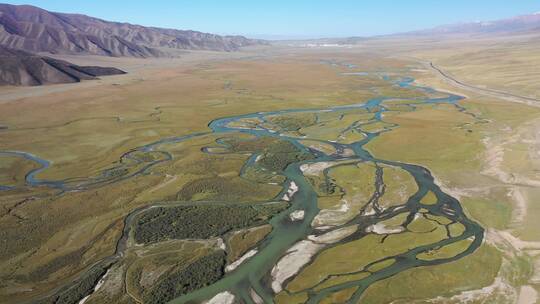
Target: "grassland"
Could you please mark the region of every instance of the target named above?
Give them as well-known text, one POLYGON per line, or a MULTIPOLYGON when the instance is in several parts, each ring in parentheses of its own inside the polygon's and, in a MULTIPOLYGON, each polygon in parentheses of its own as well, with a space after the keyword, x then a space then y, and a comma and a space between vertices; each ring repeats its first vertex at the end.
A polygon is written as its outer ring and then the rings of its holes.
POLYGON ((383 240, 384 236, 374 234, 370 234, 358 240, 334 247, 324 251, 307 267, 293 280, 288 284, 287 289, 292 292, 297 292, 317 285, 332 275, 348 274, 365 270, 366 266, 381 259, 399 254, 418 246, 430 244, 443 239, 446 237, 444 226, 429 232, 424 232, 420 234, 412 232, 389 236, 383 240))
MULTIPOLYGON (((19 100, 11 88, 6 88, 0 118, 7 128, 2 129, 2 146, 4 150, 29 152, 52 163, 51 167, 35 176, 39 179, 61 180, 68 179, 81 180, 99 175, 102 170, 116 166, 126 152, 161 139, 208 131, 207 123, 215 118, 252 112, 294 108, 325 106, 331 104, 347 104, 375 96, 373 92, 356 89, 365 86, 397 91, 407 91, 387 87, 385 82, 376 78, 361 80, 341 77, 333 67, 320 64, 318 55, 301 56, 294 59, 282 58, 275 62, 248 59, 220 60, 203 63, 209 56, 213 60, 220 55, 194 56, 190 59, 167 62, 151 62, 150 68, 139 68, 142 62, 118 60, 132 73, 125 76, 91 84, 100 88, 88 90, 88 84, 57 88, 45 87, 30 92, 22 89, 19 100)), ((281 186, 246 181, 239 173, 247 158, 246 153, 271 145, 262 141, 255 147, 236 148, 225 154, 201 153, 202 148, 216 146, 217 137, 206 135, 180 142, 163 143, 155 148, 169 152, 173 159, 165 164, 156 164, 141 175, 109 184, 104 183, 90 191, 69 192, 59 196, 44 187, 27 188, 23 183, 24 174, 36 165, 19 159, 2 157, 2 183, 18 187, 2 194, 1 239, 8 243, 0 252, 2 259, 0 276, 5 284, 0 287, 1 299, 23 301, 65 284, 80 276, 90 265, 114 252, 116 241, 121 235, 123 218, 134 209, 157 202, 181 199, 263 201, 271 200, 281 190, 281 186), (32 276, 37 270, 45 279, 37 281, 32 276), (214 190, 200 192, 197 185, 214 190), (71 258, 83 254, 81 259, 71 258)), ((269 152, 264 165, 281 170, 287 162, 269 152)), ((387 59, 383 65, 398 66, 400 61, 387 59)), ((249 138, 243 135, 233 135, 242 141, 249 138)))
POLYGON ((260 225, 262 226, 254 227, 249 229, 245 229, 233 232, 226 240, 229 250, 228 261, 231 263, 235 261, 248 251, 251 247, 252 248, 259 242, 267 235, 271 232, 272 228, 270 225, 260 225))
POLYGON ((409 198, 418 190, 418 187, 415 180, 409 173, 402 169, 394 167, 384 166, 383 169, 383 181, 385 185, 385 191, 383 196, 379 199, 378 203, 380 207, 385 208, 405 204, 409 198))
MULTIPOLYGON (((0 192, 0 282, 0 303, 32 301, 54 290, 61 299, 80 298, 105 274, 105 284, 86 303, 115 302, 119 303, 164 301, 222 278, 224 266, 261 242, 271 227, 253 229, 284 208, 265 210, 251 208, 275 199, 285 181, 281 171, 290 163, 314 157, 275 137, 256 138, 243 133, 205 134, 185 140, 158 144, 153 149, 167 153, 142 153, 136 148, 159 140, 200 132, 209 132, 208 123, 216 118, 255 112, 297 108, 312 108, 355 104, 380 95, 400 98, 386 103, 392 111, 384 113, 384 123, 373 122, 373 114, 365 111, 278 115, 267 120, 242 121, 242 127, 266 127, 300 139, 310 147, 330 156, 337 151, 334 146, 317 144, 319 139, 347 143, 366 138, 362 132, 377 132, 390 129, 365 147, 379 158, 423 165, 429 168, 445 191, 459 198, 468 215, 489 229, 504 230, 514 227, 513 235, 531 242, 538 241, 537 207, 530 205, 521 221, 516 220, 517 205, 507 196, 515 185, 501 183, 496 176, 481 173, 488 167, 486 137, 506 153, 498 167, 527 181, 536 178, 530 146, 534 132, 523 122, 538 119, 540 112, 528 106, 489 99, 473 93, 457 107, 452 105, 418 105, 415 112, 400 99, 426 96, 422 93, 389 84, 380 77, 383 70, 392 75, 412 75, 421 83, 450 90, 456 90, 427 72, 415 60, 384 57, 355 49, 341 52, 296 50, 286 57, 277 49, 270 58, 254 57, 248 53, 178 61, 149 63, 149 68, 134 68, 130 74, 94 84, 98 89, 88 90, 87 83, 55 90, 45 87, 14 101, 12 88, 0 91, 2 121, 1 142, 3 150, 29 152, 51 162, 52 166, 35 176, 39 179, 67 180, 74 185, 100 176, 104 169, 118 168, 112 176, 127 176, 167 154, 172 160, 154 165, 133 177, 102 182, 88 190, 62 193, 43 187, 28 187, 24 182, 25 174, 37 164, 16 157, 0 157, 0 185, 13 186, 12 190, 0 192), (158 203, 162 205, 179 200, 200 203, 191 208, 168 206, 150 209, 133 235, 145 246, 128 248, 124 260, 105 271, 87 272, 91 265, 113 254, 124 227, 124 218, 138 208, 158 203), (324 59, 354 63, 359 69, 373 74, 365 77, 342 75, 348 68, 320 63, 324 59), (217 236, 225 239, 227 253, 218 248, 217 236), (251 166, 244 167, 252 155, 262 156, 251 166), (524 140, 507 141, 517 132, 524 140), (124 159, 127 152, 134 158, 124 159)), ((363 294, 362 303, 387 303, 393 301, 422 301, 488 286, 501 275, 499 269, 511 274, 514 289, 531 282, 531 262, 526 254, 511 258, 505 250, 485 244, 473 254, 450 264, 412 269, 374 284, 363 294)), ((372 234, 324 250, 285 287, 296 294, 277 294, 276 303, 304 303, 307 298, 306 288, 325 288, 366 276, 367 272, 387 268, 394 260, 368 264, 411 248, 460 234, 462 227, 454 223, 447 228, 421 216, 407 226, 408 231, 388 236, 372 234)), ((308 177, 318 193, 321 214, 330 214, 318 224, 342 224, 359 213, 374 192, 375 164, 344 162, 308 177), (347 212, 339 211, 346 204, 347 212)), ((480 49, 457 57, 448 52, 414 54, 423 59, 432 59, 456 76, 479 85, 498 86, 511 61, 500 62, 491 80, 480 49)), ((378 204, 385 209, 402 204, 419 189, 410 175, 396 167, 380 166, 386 189, 378 204)), ((469 243, 462 242, 418 256, 426 260, 453 256, 469 243)), ((535 95, 537 81, 510 81, 501 89, 535 95)), ((345 302, 356 289, 346 289, 323 300, 329 303, 345 302)), ((509 47, 502 53, 491 50, 487 54, 509 54, 535 60, 529 51, 509 47)), ((389 228, 403 225, 407 212, 383 222, 389 228)), ((540 194, 532 186, 522 186, 527 201, 534 201, 540 194)), ((431 207, 434 198, 430 195, 422 203, 431 207)), ((522 62, 511 70, 525 68, 522 62)))
MULTIPOLYGON (((430 41, 419 39, 411 43, 403 44, 395 40, 380 41, 369 46, 379 50, 391 47, 394 52, 419 62, 414 75, 417 83, 454 92, 469 98, 460 103, 469 114, 476 116, 477 122, 453 126, 458 129, 470 130, 468 136, 458 131, 442 137, 447 146, 474 144, 460 156, 457 150, 447 153, 447 148, 440 146, 435 149, 420 138, 397 138, 406 135, 403 129, 382 135, 393 150, 401 139, 413 144, 403 145, 404 151, 392 151, 381 147, 377 152, 400 154, 402 159, 427 165, 435 173, 443 187, 461 199, 468 214, 488 228, 494 228, 488 238, 490 242, 494 242, 503 253, 503 264, 510 267, 514 266, 517 272, 521 272, 519 264, 511 257, 515 255, 531 258, 539 265, 534 248, 539 248, 538 224, 532 219, 538 216, 535 200, 538 177, 533 171, 538 169, 538 161, 533 151, 537 149, 538 145, 532 134, 538 131, 538 105, 529 100, 538 97, 538 73, 534 68, 540 59, 530 50, 538 45, 538 38, 527 35, 511 37, 488 37, 472 40, 466 36, 430 41), (426 62, 431 62, 449 76, 476 89, 464 88, 442 77, 429 68, 426 62), (445 164, 445 159, 452 155, 472 161, 466 166, 445 164), (499 232, 503 234, 511 245, 506 247, 500 243, 499 232), (411 147, 416 147, 420 143, 421 149, 412 149, 419 154, 405 156, 411 147), (421 159, 421 155, 428 155, 436 152, 431 165, 429 159, 421 159), (505 94, 491 94, 488 90, 494 90, 505 94), (521 96, 525 98, 513 98, 508 95, 521 96)), ((518 284, 503 292, 507 296, 514 293, 515 297, 489 297, 478 292, 473 297, 489 301, 516 301, 521 289, 533 290, 532 296, 524 294, 522 301, 534 302, 539 289, 537 276, 532 274, 522 288, 518 284)), ((422 134, 429 135, 432 131, 440 134, 439 123, 430 123, 431 127, 422 134)), ((534 273, 540 273, 537 265, 534 273)), ((373 142, 373 148, 379 143, 373 142)), ((409 125, 411 132, 414 127, 409 125)), ((497 282, 501 281, 500 275, 497 282)))
MULTIPOLYGON (((302 292, 312 288, 316 290, 320 290, 343 283, 362 279, 372 273, 388 267, 396 262, 393 257, 405 253, 413 248, 434 243, 447 238, 447 231, 443 221, 437 221, 420 215, 406 225, 406 212, 382 222, 386 227, 404 225, 406 232, 396 233, 370 233, 355 240, 334 246, 328 249, 324 250, 287 285, 287 290, 294 293, 302 292)), ((463 246, 450 246, 453 248, 444 248, 445 253, 454 256, 464 250, 463 246)))
POLYGON ((37 168, 37 166, 30 161, 13 156, 5 156, 0 164, 0 185, 8 187, 19 187, 24 185, 25 181, 25 177, 24 173, 37 168))
POLYGON ((367 289, 360 301, 362 303, 372 303, 377 304, 388 303, 394 301, 397 303, 414 303, 419 300, 419 302, 435 298, 438 296, 453 295, 453 291, 476 289, 490 285, 496 276, 499 268, 493 266, 501 263, 501 257, 497 250, 488 246, 484 246, 476 252, 469 256, 455 262, 436 266, 424 267, 417 268, 406 271, 390 278, 376 283, 367 289))
POLYGON ((320 197, 318 203, 321 211, 315 218, 312 226, 342 225, 351 220, 361 212, 366 205, 375 190, 374 180, 376 168, 372 163, 359 162, 350 164, 346 163, 328 164, 333 166, 319 173, 318 176, 310 176, 309 178, 315 189, 317 189, 320 197))
MULTIPOLYGON (((473 156, 480 154, 483 148, 479 132, 468 132, 457 127, 463 123, 474 123, 474 119, 467 115, 458 111, 455 107, 441 105, 431 106, 427 105, 420 111, 400 113, 390 113, 385 116, 385 121, 396 123, 401 126, 392 132, 384 133, 367 145, 368 149, 379 157, 386 159, 400 160, 410 163, 417 163, 425 165, 438 175, 443 174, 460 174, 464 172, 455 167, 460 166, 471 171, 480 171, 480 159, 473 156), (418 153, 423 149, 428 149, 437 153, 437 157, 433 157, 426 152, 418 153), (429 124, 429 128, 424 127, 429 124), (389 150, 389 146, 394 147, 389 150)), ((465 173, 463 176, 463 183, 468 184, 465 173)))

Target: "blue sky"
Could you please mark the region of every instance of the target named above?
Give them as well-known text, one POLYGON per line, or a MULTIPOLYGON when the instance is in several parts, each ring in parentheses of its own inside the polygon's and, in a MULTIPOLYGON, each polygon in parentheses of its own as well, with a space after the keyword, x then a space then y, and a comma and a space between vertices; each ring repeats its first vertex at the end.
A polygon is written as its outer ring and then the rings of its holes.
POLYGON ((303 38, 326 37, 367 36, 407 31, 428 28, 438 25, 468 21, 484 21, 531 13, 540 12, 540 0, 477 0, 415 1, 383 0, 375 1, 353 0, 213 0, 158 0, 148 1, 100 0, 84 1, 62 0, 29 0, 27 1, 5 1, 12 4, 30 4, 49 10, 62 12, 81 13, 108 20, 134 23, 143 25, 183 29, 191 29, 222 34, 241 34, 253 37, 272 38, 303 38))

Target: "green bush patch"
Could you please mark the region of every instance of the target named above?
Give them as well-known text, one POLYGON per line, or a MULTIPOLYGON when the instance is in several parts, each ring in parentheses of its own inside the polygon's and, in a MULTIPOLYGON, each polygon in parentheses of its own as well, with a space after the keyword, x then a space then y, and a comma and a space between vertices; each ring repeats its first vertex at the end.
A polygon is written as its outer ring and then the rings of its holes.
POLYGON ((149 243, 161 241, 169 239, 206 239, 212 237, 219 236, 236 229, 259 225, 266 223, 271 217, 287 208, 288 204, 284 202, 253 205, 240 204, 226 205, 197 205, 153 208, 140 215, 139 219, 136 221, 134 229, 134 236, 137 243, 149 243))
POLYGON ((169 274, 150 291, 145 297, 145 303, 152 304, 165 303, 175 298, 214 283, 224 276, 224 269, 226 262, 226 254, 222 249, 209 255, 203 257, 186 267, 182 269, 174 271, 169 274))

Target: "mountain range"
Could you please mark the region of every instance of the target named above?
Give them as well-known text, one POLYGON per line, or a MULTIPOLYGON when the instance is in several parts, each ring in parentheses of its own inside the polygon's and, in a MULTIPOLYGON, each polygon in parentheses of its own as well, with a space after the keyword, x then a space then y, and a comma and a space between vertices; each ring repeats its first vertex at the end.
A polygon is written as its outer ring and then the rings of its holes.
POLYGON ((0 45, 32 52, 48 52, 58 54, 86 54, 112 56, 153 57, 167 56, 170 49, 228 51, 234 51, 245 46, 262 44, 262 40, 254 40, 239 36, 223 36, 195 31, 168 29, 148 27, 126 23, 111 22, 79 14, 70 14, 51 12, 29 5, 16 5, 0 4, 0 45))
POLYGON ((115 68, 83 67, 49 57, 34 54, 38 53, 88 55, 97 55, 119 57, 123 56, 143 58, 172 56, 178 50, 234 51, 246 46, 264 44, 264 41, 251 39, 241 36, 224 36, 188 30, 180 30, 141 26, 127 23, 111 22, 79 14, 69 14, 52 12, 29 5, 18 5, 0 4, 0 56, 2 60, 0 66, 0 85, 36 85, 56 83, 76 82, 89 79, 94 79, 98 76, 125 73, 115 68))
POLYGON ((407 34, 426 35, 462 34, 484 35, 495 34, 517 34, 540 33, 540 12, 532 14, 523 15, 505 19, 490 21, 483 21, 469 22, 439 26, 431 29, 412 32, 407 34))
POLYGON ((348 45, 352 45, 370 40, 393 38, 405 38, 410 39, 416 37, 420 38, 439 39, 452 38, 450 37, 465 38, 496 37, 507 35, 531 35, 538 39, 540 38, 540 12, 531 14, 523 15, 505 19, 489 21, 484 21, 468 22, 438 26, 433 28, 415 31, 398 33, 373 37, 328 38, 308 41, 312 44, 321 45, 329 44, 348 45))
MULTIPOLYGON (((0 65, 0 84, 25 85, 35 85, 65 82, 74 82, 86 79, 94 79, 98 76, 123 72, 113 68, 83 67, 49 57, 43 53, 56 54, 97 55, 118 57, 123 56, 143 58, 173 56, 180 50, 236 51, 243 47, 266 44, 263 40, 251 39, 241 36, 223 36, 195 31, 148 27, 126 23, 112 22, 84 15, 52 12, 33 6, 0 4, 0 57, 2 61, 0 65)), ((472 22, 441 26, 425 30, 383 36, 377 38, 422 36, 443 38, 455 35, 474 37, 479 36, 521 34, 540 34, 540 12, 506 19, 487 22, 472 22)), ((313 40, 313 44, 354 44, 368 39, 361 37, 313 40)))

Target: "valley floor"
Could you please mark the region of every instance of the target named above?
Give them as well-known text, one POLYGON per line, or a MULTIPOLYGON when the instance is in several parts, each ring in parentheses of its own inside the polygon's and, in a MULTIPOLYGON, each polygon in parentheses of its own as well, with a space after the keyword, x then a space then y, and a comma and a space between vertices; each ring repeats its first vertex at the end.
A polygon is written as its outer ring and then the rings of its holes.
POLYGON ((67 57, 74 64, 115 66, 129 73, 75 84, 23 88, 0 87, 0 253, 0 303, 54 302, 75 303, 161 303, 165 302, 246 303, 505 303, 536 304, 540 287, 540 208, 536 202, 540 196, 540 105, 535 102, 533 79, 522 79, 512 73, 513 85, 497 86, 497 79, 488 79, 485 89, 463 74, 473 65, 439 50, 395 48, 391 53, 379 50, 385 45, 368 45, 349 48, 305 48, 266 46, 233 53, 189 52, 176 59, 131 59, 92 57, 67 57))

